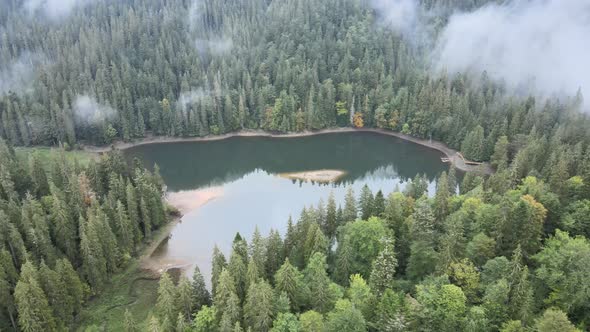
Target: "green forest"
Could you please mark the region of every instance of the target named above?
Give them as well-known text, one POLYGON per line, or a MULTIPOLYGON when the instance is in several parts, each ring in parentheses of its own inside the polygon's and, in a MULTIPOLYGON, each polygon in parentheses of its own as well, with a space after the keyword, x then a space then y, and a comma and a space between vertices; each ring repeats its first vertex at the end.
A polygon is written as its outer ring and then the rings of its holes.
POLYGON ((0 5, 0 331, 103 331, 100 326, 81 327, 80 312, 109 287, 112 279, 140 255, 155 233, 178 213, 163 200, 166 188, 157 167, 151 171, 113 151, 81 163, 68 155, 70 150, 155 137, 203 137, 243 131, 279 133, 306 132, 342 127, 379 128, 444 143, 474 161, 489 162, 495 171, 491 174, 472 172, 459 176, 453 167, 438 176, 435 192, 429 192, 427 180, 418 174, 403 190, 349 192, 341 205, 332 196, 290 220, 285 235, 273 230, 267 237, 256 231, 249 240, 237 233, 228 258, 217 248, 212 254, 212 278, 206 282, 198 266, 191 279, 162 274, 155 304, 144 322, 127 311, 122 319, 125 331, 180 332, 271 331, 275 332, 436 331, 492 331, 513 332, 588 331, 590 325, 590 118, 582 110, 584 99, 581 88, 565 97, 517 93, 484 71, 477 74, 433 71, 429 64, 430 36, 438 36, 453 11, 471 11, 501 0, 421 0, 419 9, 428 29, 411 38, 380 23, 380 14, 365 0, 119 0, 88 1, 56 20, 28 10, 26 0, 1 0, 0 5), (17 153, 19 147, 61 146, 50 154, 17 153))

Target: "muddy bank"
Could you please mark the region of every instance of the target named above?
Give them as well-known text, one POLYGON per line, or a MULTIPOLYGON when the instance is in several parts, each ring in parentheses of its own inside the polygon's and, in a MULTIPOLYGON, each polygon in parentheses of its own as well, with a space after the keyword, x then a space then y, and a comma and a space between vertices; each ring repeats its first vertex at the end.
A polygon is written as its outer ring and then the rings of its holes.
POLYGON ((181 138, 177 137, 155 136, 148 137, 132 142, 117 142, 110 146, 105 146, 101 147, 95 146, 83 146, 84 150, 91 152, 98 153, 110 151, 113 148, 123 150, 142 145, 163 143, 186 142, 217 141, 234 137, 260 137, 283 138, 291 138, 330 134, 334 133, 357 132, 368 132, 391 136, 425 146, 442 152, 446 157, 457 169, 468 172, 474 171, 486 174, 492 174, 493 170, 488 162, 480 165, 469 165, 458 155, 457 151, 438 141, 421 139, 400 133, 383 129, 367 128, 346 128, 338 128, 315 131, 308 131, 296 133, 278 134, 274 134, 263 131, 255 130, 247 130, 221 135, 214 135, 202 137, 189 137, 181 138))
POLYGON ((308 171, 300 172, 286 173, 282 173, 278 174, 279 177, 307 182, 329 183, 334 182, 338 180, 347 174, 345 171, 339 170, 329 170, 324 170, 308 171))
POLYGON ((160 252, 167 242, 170 234, 176 225, 180 222, 183 216, 196 210, 207 203, 220 197, 224 194, 222 187, 210 187, 205 189, 171 192, 166 194, 166 200, 168 204, 175 208, 180 212, 180 216, 171 221, 158 231, 158 233, 152 240, 150 244, 143 253, 140 260, 140 267, 145 270, 151 271, 159 275, 164 272, 176 269, 182 270, 190 267, 192 263, 182 260, 171 260, 163 258, 160 252))
POLYGON ((221 197, 223 194, 223 187, 211 187, 205 189, 181 191, 177 192, 170 192, 166 194, 166 200, 168 204, 179 210, 182 215, 184 215, 217 198, 221 197))

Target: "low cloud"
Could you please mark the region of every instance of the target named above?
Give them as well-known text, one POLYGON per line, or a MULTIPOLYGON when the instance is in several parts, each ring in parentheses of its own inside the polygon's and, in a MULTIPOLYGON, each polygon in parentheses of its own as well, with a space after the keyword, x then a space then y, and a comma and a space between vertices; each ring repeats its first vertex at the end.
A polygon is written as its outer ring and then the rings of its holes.
POLYGON ((215 39, 196 39, 195 46, 199 52, 199 53, 204 54, 221 55, 227 53, 231 51, 233 47, 233 43, 232 39, 225 37, 215 39))
POLYGON ((44 56, 32 53, 25 53, 15 60, 0 68, 0 95, 7 93, 10 91, 17 93, 26 93, 31 91, 33 82, 35 78, 35 71, 38 66, 47 63, 46 57, 44 56))
POLYGON ((516 0, 503 5, 492 4, 469 13, 458 13, 451 16, 449 22, 438 39, 433 58, 434 69, 446 69, 450 72, 469 72, 480 73, 485 70, 492 79, 505 80, 510 88, 531 90, 543 94, 575 94, 579 87, 590 94, 590 30, 590 2, 577 0, 516 0))
POLYGON ((177 106, 181 109, 185 110, 186 109, 188 105, 199 102, 201 100, 205 97, 209 95, 210 95, 210 93, 201 88, 197 88, 197 89, 182 93, 181 94, 178 98, 177 102, 177 106))
POLYGON ((194 0, 188 10, 188 18, 189 32, 191 36, 199 35, 199 37, 194 39, 194 45, 201 56, 212 55, 222 55, 232 51, 234 44, 233 39, 218 32, 209 31, 208 27, 203 22, 203 17, 204 5, 202 1, 198 0, 194 0))
POLYGON ((586 95, 590 95, 590 45, 588 41, 590 34, 590 0, 508 0, 501 4, 493 3, 470 12, 456 12, 450 15, 448 22, 436 35, 433 30, 431 18, 440 16, 440 8, 428 11, 421 7, 418 0, 369 0, 381 24, 404 35, 410 43, 430 51, 431 67, 434 72, 445 70, 450 73, 463 72, 479 75, 485 70, 493 80, 506 82, 508 88, 515 92, 534 93, 540 95, 574 95, 580 87, 586 95))
POLYGON ((419 28, 418 17, 419 6, 416 0, 371 0, 371 7, 374 9, 379 21, 387 27, 399 32, 406 34, 414 34, 417 28, 419 28))
POLYGON ((117 111, 110 107, 105 105, 99 104, 96 100, 89 96, 85 95, 82 95, 77 97, 73 104, 73 110, 75 119, 77 123, 87 124, 99 124, 105 121, 113 119, 117 116, 117 111))
POLYGON ((51 19, 59 19, 67 16, 71 13, 73 9, 79 6, 87 4, 95 0, 26 0, 23 5, 24 9, 32 15, 36 15, 40 13, 51 19))

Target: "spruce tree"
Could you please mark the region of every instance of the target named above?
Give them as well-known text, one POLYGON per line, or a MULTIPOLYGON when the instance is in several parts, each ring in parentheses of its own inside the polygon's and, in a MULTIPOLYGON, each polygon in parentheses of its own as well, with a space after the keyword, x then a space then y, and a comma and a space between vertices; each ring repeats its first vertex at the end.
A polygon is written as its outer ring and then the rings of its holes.
POLYGON ((138 332, 139 330, 133 316, 129 310, 130 309, 126 309, 124 315, 124 326, 125 332, 138 332))
POLYGON ((352 187, 349 187, 346 194, 345 199, 345 205, 343 211, 343 221, 346 222, 350 222, 356 220, 358 216, 358 212, 355 198, 354 193, 352 187))
POLYGON ((388 288, 393 288, 394 284, 395 276, 397 265, 397 260, 395 256, 394 240, 388 237, 383 239, 382 249, 376 259, 374 260, 370 277, 370 284, 373 291, 380 295, 388 288))
POLYGON ((57 326, 46 296, 39 284, 37 270, 31 262, 27 262, 22 266, 20 278, 15 288, 14 294, 18 315, 18 320, 20 329, 25 332, 48 331, 55 331, 57 326))
POLYGON ((204 279, 199 268, 196 264, 195 267, 192 278, 192 307, 194 312, 198 312, 202 306, 209 305, 211 304, 211 297, 206 287, 204 279))
POLYGON ((324 313, 328 311, 332 303, 332 300, 330 292, 330 280, 326 271, 327 267, 326 260, 326 255, 317 252, 312 255, 304 272, 304 280, 310 291, 311 296, 310 297, 311 307, 316 311, 324 313))
POLYGON ((274 296, 272 288, 266 281, 260 281, 249 286, 247 298, 244 305, 244 316, 246 324, 255 331, 267 331, 271 328, 273 319, 272 319, 274 312, 274 296))
POLYGON ((175 322, 177 317, 178 311, 177 301, 178 293, 168 273, 166 272, 162 274, 159 282, 158 293, 157 301, 155 306, 156 312, 160 322, 163 322, 167 320, 170 322, 175 322))
POLYGON ((327 202, 326 215, 326 221, 322 230, 331 243, 336 234, 336 230, 338 226, 337 222, 336 209, 336 204, 333 192, 331 192, 327 202))
POLYGON ((216 288, 219 282, 219 279, 222 272, 227 266, 225 257, 218 247, 219 246, 215 245, 213 250, 212 259, 212 272, 211 277, 212 292, 211 294, 213 298, 217 295, 216 288))
POLYGON ((285 258, 284 255, 284 249, 283 242, 280 235, 278 231, 272 229, 266 241, 266 251, 265 255, 266 259, 265 264, 266 279, 271 280, 276 272, 280 267, 285 258))
POLYGON ((373 215, 376 216, 381 217, 383 214, 385 210, 385 200, 383 194, 381 190, 379 190, 376 194, 374 198, 373 207, 373 215))
POLYGON ((286 294, 293 309, 297 309, 304 304, 309 294, 306 286, 303 282, 303 275, 297 268, 290 264, 288 257, 284 263, 274 276, 275 290, 279 293, 284 293, 286 294))
POLYGON ((195 312, 195 308, 193 306, 193 300, 194 290, 192 285, 190 281, 184 276, 182 276, 178 284, 176 294, 177 292, 177 307, 179 311, 179 315, 181 315, 184 317, 191 317, 193 312, 195 312))
POLYGON ((373 215, 373 207, 374 201, 373 195, 369 187, 365 184, 361 190, 361 194, 359 199, 359 203, 361 211, 361 219, 366 220, 371 216, 373 215))

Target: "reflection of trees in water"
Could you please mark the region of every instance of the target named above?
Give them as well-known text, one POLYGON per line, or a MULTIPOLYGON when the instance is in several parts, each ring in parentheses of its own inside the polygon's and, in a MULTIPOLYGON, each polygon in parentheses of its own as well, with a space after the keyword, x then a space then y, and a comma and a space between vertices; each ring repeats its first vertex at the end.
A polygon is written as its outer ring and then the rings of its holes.
POLYGON ((127 151, 128 157, 139 157, 147 167, 157 163, 170 190, 183 190, 218 185, 237 180, 255 171, 263 171, 271 174, 308 171, 324 169, 340 169, 346 171, 347 175, 337 183, 321 184, 331 186, 347 185, 360 179, 396 178, 404 182, 412 178, 418 173, 425 173, 431 182, 446 166, 440 162, 440 153, 421 146, 394 138, 372 133, 343 133, 339 134, 285 139, 250 137, 233 138, 220 141, 162 144, 138 146, 127 151))

